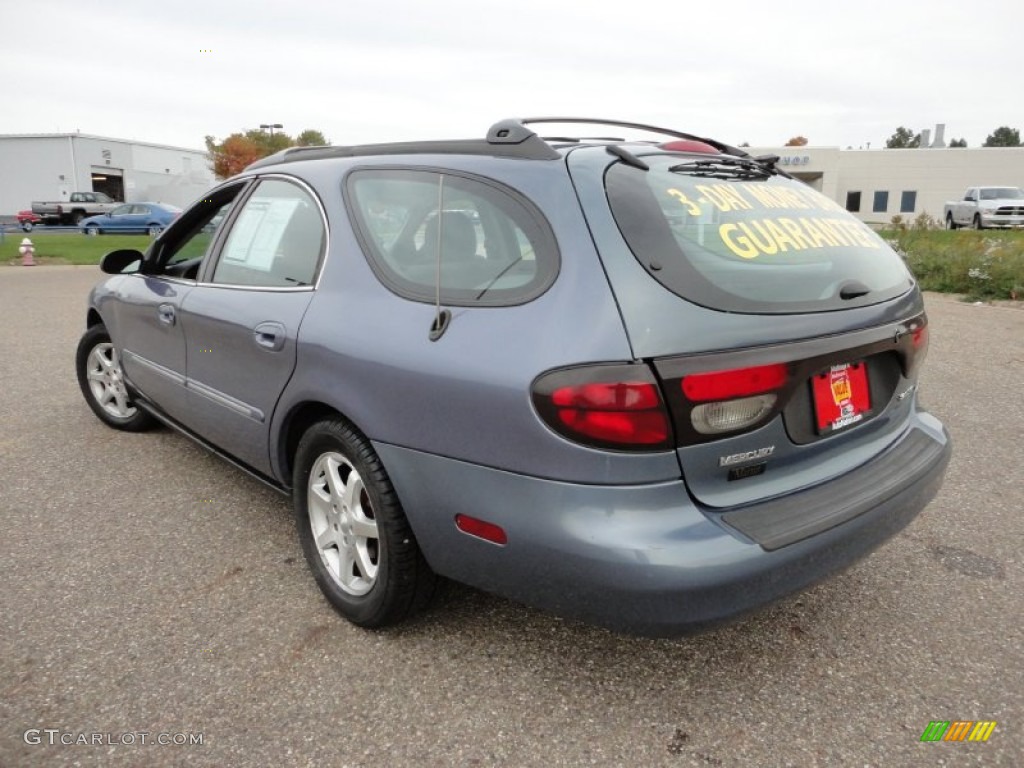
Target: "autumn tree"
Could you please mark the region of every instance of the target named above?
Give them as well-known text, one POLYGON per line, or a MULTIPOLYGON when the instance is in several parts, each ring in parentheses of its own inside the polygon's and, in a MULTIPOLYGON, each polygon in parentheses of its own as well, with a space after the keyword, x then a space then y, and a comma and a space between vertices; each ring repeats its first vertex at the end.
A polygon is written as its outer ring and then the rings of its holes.
POLYGON ((911 129, 900 126, 886 142, 886 148, 918 148, 920 145, 921 137, 920 133, 914 134, 911 129))
POLYGON ((806 146, 808 143, 808 139, 802 135, 798 135, 791 138, 786 142, 785 146, 806 146))
POLYGON ((987 147, 1016 147, 1021 146, 1020 134, 1018 129, 1012 129, 1007 126, 1001 126, 988 136, 982 146, 987 147))
POLYGON ((219 143, 214 136, 206 136, 205 141, 214 172, 218 179, 228 178, 240 172, 253 162, 274 153, 293 146, 311 146, 330 145, 321 131, 310 129, 305 130, 294 139, 284 132, 270 132, 260 129, 251 129, 241 133, 236 131, 219 143))

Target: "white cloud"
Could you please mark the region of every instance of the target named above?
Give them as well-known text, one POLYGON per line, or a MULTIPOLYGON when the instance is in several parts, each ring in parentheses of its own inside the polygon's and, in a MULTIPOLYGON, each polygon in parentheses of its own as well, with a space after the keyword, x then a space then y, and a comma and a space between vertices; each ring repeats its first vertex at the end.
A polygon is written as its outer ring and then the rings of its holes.
POLYGON ((1019 17, 1019 5, 1009 0, 987 0, 983 12, 970 12, 961 0, 935 0, 926 6, 865 0, 841 10, 809 0, 701 5, 660 0, 624 5, 523 0, 506 4, 461 0, 297 3, 184 0, 171 4, 58 1, 44 3, 45 15, 26 2, 5 11, 5 44, 0 50, 0 71, 13 90, 0 117, 0 133, 70 130, 201 148, 205 134, 222 136, 267 122, 282 122, 289 134, 316 127, 337 143, 482 135, 488 125, 501 117, 528 114, 577 114, 658 123, 728 141, 772 145, 800 133, 818 145, 881 145, 899 124, 919 129, 947 122, 947 136, 964 136, 976 147, 998 125, 1024 128, 1024 100, 1017 97, 1011 76, 1024 62, 1014 26, 992 21, 1019 17))

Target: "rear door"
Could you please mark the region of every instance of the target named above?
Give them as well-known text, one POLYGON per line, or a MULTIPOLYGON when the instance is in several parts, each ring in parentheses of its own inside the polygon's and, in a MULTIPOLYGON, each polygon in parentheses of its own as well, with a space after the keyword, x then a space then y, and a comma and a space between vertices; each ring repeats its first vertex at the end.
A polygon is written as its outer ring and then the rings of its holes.
POLYGON ((205 266, 200 281, 182 304, 182 322, 188 343, 187 360, 188 399, 192 428, 200 435, 257 470, 269 474, 268 430, 274 408, 296 365, 296 341, 301 322, 311 300, 327 244, 326 216, 311 188, 293 178, 270 176, 259 179, 247 198, 239 204, 215 258, 205 266))
POLYGON ((652 362, 672 413, 680 467, 693 496, 711 507, 727 507, 813 485, 864 463, 897 439, 908 423, 919 362, 926 343, 924 307, 905 264, 881 238, 831 201, 801 183, 762 166, 726 156, 667 153, 650 148, 640 157, 648 168, 596 157, 591 149, 570 154, 570 169, 622 312, 635 357, 652 362))

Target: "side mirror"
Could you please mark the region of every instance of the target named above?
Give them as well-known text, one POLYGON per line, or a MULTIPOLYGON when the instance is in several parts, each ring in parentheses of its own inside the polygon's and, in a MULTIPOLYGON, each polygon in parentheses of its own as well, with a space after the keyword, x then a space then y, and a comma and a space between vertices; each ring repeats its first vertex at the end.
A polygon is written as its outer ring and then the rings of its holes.
POLYGON ((133 249, 120 249, 108 253, 101 258, 100 265, 100 269, 105 273, 114 275, 119 274, 133 273, 138 271, 143 261, 143 254, 137 250, 133 249))

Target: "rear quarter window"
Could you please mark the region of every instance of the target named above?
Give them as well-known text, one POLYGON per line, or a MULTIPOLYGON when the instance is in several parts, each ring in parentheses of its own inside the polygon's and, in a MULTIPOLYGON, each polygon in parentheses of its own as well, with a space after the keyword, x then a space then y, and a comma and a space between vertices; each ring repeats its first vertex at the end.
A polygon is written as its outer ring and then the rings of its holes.
POLYGON ((830 200, 799 181, 780 176, 737 172, 737 166, 702 158, 700 163, 677 156, 645 157, 649 171, 618 163, 609 167, 605 181, 609 202, 618 227, 634 254, 653 278, 681 297, 701 305, 732 312, 775 313, 827 311, 876 303, 894 298, 910 289, 914 282, 902 259, 875 232, 830 200))
POLYGON ((558 272, 559 256, 553 233, 539 210, 523 196, 495 182, 442 171, 426 170, 363 169, 352 172, 346 181, 350 217, 373 270, 388 288, 408 298, 429 303, 435 300, 440 246, 440 274, 441 302, 452 305, 506 305, 526 302, 540 295, 550 286, 558 272))

